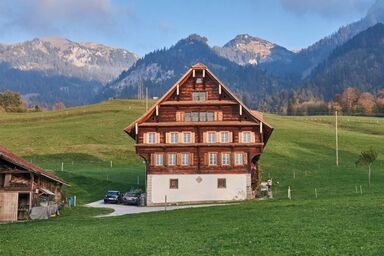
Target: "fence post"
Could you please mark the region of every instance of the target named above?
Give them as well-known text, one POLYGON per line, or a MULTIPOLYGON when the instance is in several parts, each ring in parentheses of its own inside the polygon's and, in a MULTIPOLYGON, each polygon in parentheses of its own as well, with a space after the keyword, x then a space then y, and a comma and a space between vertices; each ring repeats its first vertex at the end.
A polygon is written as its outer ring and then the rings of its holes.
POLYGON ((163 210, 167 211, 167 195, 165 195, 165 209, 163 210))
POLYGON ((291 200, 291 189, 289 185, 288 190, 288 199, 291 200))
POLYGON ((64 169, 64 163, 62 161, 61 166, 61 170, 63 173, 64 169))

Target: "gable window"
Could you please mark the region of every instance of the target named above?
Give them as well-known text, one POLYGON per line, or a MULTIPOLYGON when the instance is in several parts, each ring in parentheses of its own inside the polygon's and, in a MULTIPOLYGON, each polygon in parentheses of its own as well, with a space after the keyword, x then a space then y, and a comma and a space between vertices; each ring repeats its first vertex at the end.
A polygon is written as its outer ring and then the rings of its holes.
POLYGON ((181 163, 183 166, 187 166, 190 165, 190 154, 188 153, 182 153, 181 156, 181 163))
POLYGON ((226 188, 226 179, 224 178, 218 178, 217 188, 226 188))
POLYGON ((192 121, 195 122, 199 121, 199 112, 193 112, 191 113, 192 119, 192 121))
POLYGON ((196 84, 202 84, 203 82, 203 78, 196 78, 196 84))
POLYGON ((203 101, 207 100, 207 93, 205 92, 192 92, 192 100, 195 101, 203 101))
POLYGON ((162 166, 164 163, 163 158, 163 154, 156 154, 155 157, 156 155, 156 160, 155 165, 158 166, 162 166))
POLYGON ((186 132, 184 133, 183 134, 183 142, 186 143, 191 143, 191 133, 190 132, 186 132))
POLYGON ((168 166, 175 166, 176 164, 176 160, 177 162, 176 158, 176 154, 175 153, 172 153, 168 154, 168 166))
POLYGON ((216 143, 216 132, 208 132, 208 143, 216 143))
POLYGON ((251 141, 251 132, 247 131, 249 132, 242 132, 242 142, 245 143, 250 143, 251 141))
POLYGON ((227 131, 222 131, 221 134, 221 143, 229 143, 229 132, 227 131))
POLYGON ((222 165, 226 166, 229 165, 230 165, 230 153, 222 153, 222 160, 221 158, 222 165))
POLYGON ((179 133, 175 132, 171 132, 170 137, 170 143, 178 143, 179 139, 179 133))
POLYGON ((217 165, 217 153, 209 153, 209 165, 217 165))
POLYGON ((191 113, 187 113, 189 112, 185 113, 184 114, 184 121, 190 122, 191 120, 191 113))
POLYGON ((147 143, 150 144, 155 144, 156 142, 156 133, 154 132, 150 132, 149 134, 148 132, 147 143))
POLYGON ((214 121, 215 119, 214 112, 207 112, 207 121, 214 121))
POLYGON ((235 153, 235 165, 242 165, 244 164, 243 153, 241 152, 237 152, 239 153, 235 153))
POLYGON ((178 189, 178 179, 170 179, 170 189, 178 189))
POLYGON ((199 121, 205 122, 206 120, 207 122, 207 112, 200 112, 199 121))
POLYGON ((183 120, 187 122, 193 121, 191 122, 198 122, 198 121, 202 122, 211 121, 215 121, 215 113, 213 112, 185 112, 183 116, 183 120))

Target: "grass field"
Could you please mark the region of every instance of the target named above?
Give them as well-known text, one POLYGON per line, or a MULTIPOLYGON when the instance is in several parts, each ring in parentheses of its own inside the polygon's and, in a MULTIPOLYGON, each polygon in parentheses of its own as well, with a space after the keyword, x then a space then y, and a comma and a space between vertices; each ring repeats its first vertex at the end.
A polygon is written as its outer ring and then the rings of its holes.
MULTIPOLYGON (((0 255, 202 255, 384 255, 384 223, 384 118, 339 117, 340 167, 335 167, 334 134, 334 118, 325 116, 315 117, 286 117, 267 115, 265 119, 276 128, 261 160, 262 178, 273 177, 275 201, 252 201, 234 205, 143 214, 102 219, 91 217, 105 210, 78 207, 74 209, 66 209, 61 217, 45 221, 0 225, 0 255), (367 170, 354 164, 360 151, 372 148, 379 152, 379 158, 373 166, 371 188, 367 187, 367 170), (292 188, 293 201, 287 199, 287 186, 292 188), (315 198, 315 187, 318 192, 318 199, 315 198), (364 193, 360 195, 360 185, 364 193)), ((144 111, 144 104, 136 101, 115 100, 96 105, 45 113, 13 114, 0 114, 0 143, 40 165, 54 171, 73 185, 65 190, 67 194, 76 194, 80 202, 84 203, 101 198, 106 190, 111 188, 125 190, 137 185, 137 176, 141 187, 144 176, 144 166, 141 160, 135 156, 133 141, 121 131, 144 111), (64 171, 59 170, 64 161, 64 171)))

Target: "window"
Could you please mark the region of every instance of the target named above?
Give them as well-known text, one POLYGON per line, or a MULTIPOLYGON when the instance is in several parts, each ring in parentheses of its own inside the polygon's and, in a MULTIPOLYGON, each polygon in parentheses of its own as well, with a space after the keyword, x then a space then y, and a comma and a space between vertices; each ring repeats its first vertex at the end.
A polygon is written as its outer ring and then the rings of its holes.
POLYGON ((207 100, 207 93, 205 92, 192 92, 192 100, 195 101, 203 101, 207 100))
POLYGON ((226 188, 226 179, 224 178, 218 178, 218 182, 217 185, 218 183, 217 187, 220 188, 226 188))
POLYGON ((193 112, 191 113, 192 117, 192 121, 195 122, 199 121, 199 112, 193 112))
POLYGON ((229 143, 229 132, 225 131, 223 132, 221 132, 221 142, 224 143, 229 143))
POLYGON ((163 164, 163 154, 157 154, 155 155, 156 157, 156 164, 155 162, 156 166, 162 166, 163 164))
POLYGON ((207 121, 214 121, 215 120, 214 116, 214 112, 207 112, 207 121))
POLYGON ((216 132, 208 132, 208 143, 216 143, 216 132))
POLYGON ((184 133, 183 134, 183 142, 186 143, 191 143, 191 133, 190 132, 186 132, 184 133))
POLYGON ((242 132, 242 142, 245 143, 250 143, 251 141, 251 132, 242 132))
POLYGON ((205 122, 206 120, 207 122, 207 112, 200 112, 199 121, 205 122))
POLYGON ((178 179, 170 179, 170 189, 178 189, 178 179))
POLYGON ((170 137, 170 143, 178 143, 179 139, 178 140, 179 134, 176 132, 171 132, 170 137))
POLYGON ((217 165, 217 153, 209 153, 209 165, 217 165))
POLYGON ((147 143, 150 144, 155 144, 156 142, 156 133, 154 132, 150 132, 149 134, 148 132, 147 143))
POLYGON ((172 153, 168 154, 168 166, 175 166, 177 161, 176 159, 176 155, 175 153, 172 153))
POLYGON ((191 112, 187 113, 184 113, 184 121, 188 122, 191 121, 196 122, 200 121, 202 122, 211 121, 215 121, 215 113, 213 112, 191 112))
POLYGON ((243 165, 244 161, 243 157, 243 153, 239 152, 241 153, 235 153, 235 165, 243 165))
POLYGON ((191 113, 184 113, 184 121, 190 122, 191 120, 191 113))
POLYGON ((196 78, 196 83, 199 84, 203 83, 203 78, 196 78))
POLYGON ((181 164, 184 166, 186 166, 190 164, 190 154, 188 153, 182 153, 181 156, 182 157, 181 161, 182 159, 181 164))
POLYGON ((230 153, 222 153, 222 160, 221 158, 222 165, 230 165, 230 153))

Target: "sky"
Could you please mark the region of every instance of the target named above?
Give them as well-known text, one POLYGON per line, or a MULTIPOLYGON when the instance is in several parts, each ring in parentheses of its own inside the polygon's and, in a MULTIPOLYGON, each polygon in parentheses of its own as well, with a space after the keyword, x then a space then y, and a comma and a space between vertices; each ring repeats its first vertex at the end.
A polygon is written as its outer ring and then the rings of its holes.
POLYGON ((41 37, 58 36, 75 41, 91 41, 132 51, 142 56, 156 49, 172 46, 179 40, 193 33, 207 37, 210 45, 221 46, 239 34, 248 34, 262 38, 290 49, 298 49, 307 47, 318 40, 336 31, 340 27, 362 18, 375 0, 204 0, 70 0, 0 0, 0 43, 13 43, 41 37))

